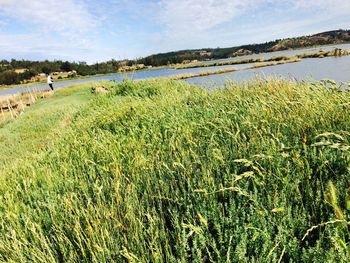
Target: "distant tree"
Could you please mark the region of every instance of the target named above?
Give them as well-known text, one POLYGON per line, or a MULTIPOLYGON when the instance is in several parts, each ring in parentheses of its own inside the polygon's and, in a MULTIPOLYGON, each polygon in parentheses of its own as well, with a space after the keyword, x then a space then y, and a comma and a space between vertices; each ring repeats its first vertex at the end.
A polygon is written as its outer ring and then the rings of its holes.
POLYGON ((12 70, 8 70, 10 71, 7 71, 0 73, 0 84, 5 85, 19 84, 20 82, 19 77, 18 79, 18 74, 14 71, 12 70))
POLYGON ((27 70, 22 73, 18 74, 18 77, 19 81, 28 80, 37 75, 39 73, 33 69, 29 69, 31 70, 27 70))
POLYGON ((108 63, 113 67, 110 69, 114 70, 117 70, 119 67, 119 62, 114 59, 113 59, 108 63))
POLYGON ((77 70, 77 74, 82 75, 80 76, 92 75, 93 72, 92 71, 88 65, 84 64, 79 64, 77 67, 76 72, 77 70))
POLYGON ((61 70, 65 72, 67 72, 72 71, 72 67, 71 62, 70 64, 67 60, 65 63, 64 61, 60 67, 61 70))
POLYGON ((46 66, 43 66, 41 70, 43 72, 41 73, 50 74, 52 72, 50 68, 46 66))
POLYGON ((134 65, 134 61, 132 60, 128 60, 127 62, 127 66, 133 66, 134 65))

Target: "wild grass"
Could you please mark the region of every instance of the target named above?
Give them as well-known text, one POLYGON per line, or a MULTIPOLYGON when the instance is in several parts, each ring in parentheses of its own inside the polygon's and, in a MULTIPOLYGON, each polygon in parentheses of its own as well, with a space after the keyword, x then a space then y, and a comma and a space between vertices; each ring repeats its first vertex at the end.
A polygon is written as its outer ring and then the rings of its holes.
POLYGON ((8 122, 17 118, 22 114, 23 114, 26 109, 35 103, 38 99, 42 99, 50 96, 54 93, 50 91, 31 91, 27 92, 9 95, 0 95, 0 126, 2 126, 8 122))
POLYGON ((350 93, 337 90, 332 84, 318 83, 296 83, 289 80, 261 80, 240 84, 229 84, 225 89, 211 92, 178 81, 160 80, 109 84, 110 93, 97 96, 79 111, 71 114, 72 123, 68 131, 40 154, 3 173, 0 177, 0 260, 16 262, 179 262, 335 262, 346 262, 350 255, 349 215, 350 133, 350 93))

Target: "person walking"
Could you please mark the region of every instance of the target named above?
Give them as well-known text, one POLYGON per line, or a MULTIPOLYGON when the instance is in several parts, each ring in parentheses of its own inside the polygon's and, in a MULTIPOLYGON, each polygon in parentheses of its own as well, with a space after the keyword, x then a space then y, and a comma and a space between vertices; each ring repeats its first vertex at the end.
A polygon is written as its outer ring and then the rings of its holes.
POLYGON ((48 74, 47 81, 47 82, 49 85, 49 86, 52 91, 54 90, 53 86, 53 82, 50 74, 48 74))

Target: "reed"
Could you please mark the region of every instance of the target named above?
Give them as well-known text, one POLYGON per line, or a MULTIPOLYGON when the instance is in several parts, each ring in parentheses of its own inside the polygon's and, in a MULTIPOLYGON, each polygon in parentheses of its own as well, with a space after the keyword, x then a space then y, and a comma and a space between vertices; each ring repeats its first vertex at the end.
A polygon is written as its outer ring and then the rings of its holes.
POLYGON ((350 92, 339 92, 336 86, 326 89, 323 83, 297 82, 274 79, 259 79, 252 82, 227 84, 226 88, 212 92, 179 81, 159 80, 102 84, 110 93, 91 95, 92 99, 70 114, 70 124, 64 128, 65 132, 45 147, 40 153, 19 163, 3 166, 0 178, 0 260, 6 262, 213 262, 346 262, 350 257, 348 246, 350 235, 347 229, 350 214, 347 209, 350 163, 350 106, 350 92), (342 220, 335 211, 334 204, 342 211, 342 220))

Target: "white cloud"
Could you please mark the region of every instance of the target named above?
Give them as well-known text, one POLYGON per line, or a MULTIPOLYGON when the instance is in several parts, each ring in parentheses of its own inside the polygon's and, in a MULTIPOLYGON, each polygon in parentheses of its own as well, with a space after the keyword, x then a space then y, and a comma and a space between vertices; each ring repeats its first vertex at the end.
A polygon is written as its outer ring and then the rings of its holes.
POLYGON ((238 0, 233 0, 229 1, 225 0, 209 0, 205 1, 201 0, 162 0, 160 3, 161 10, 160 19, 162 23, 166 26, 169 31, 179 34, 187 34, 195 32, 202 32, 226 22, 248 10, 248 9, 253 7, 256 3, 261 2, 261 0, 248 0, 244 1, 238 0))
POLYGON ((81 61, 85 57, 89 59, 91 52, 97 48, 95 44, 94 35, 94 29, 96 29, 99 22, 90 11, 85 2, 78 0, 48 0, 44 1, 38 0, 0 0, 0 19, 6 19, 8 22, 12 20, 12 26, 16 25, 18 30, 10 32, 6 32, 6 24, 2 26, 4 32, 0 33, 1 42, 0 45, 1 53, 7 56, 21 57, 36 56, 42 58, 60 58, 72 60, 76 60, 80 57, 81 61))
POLYGON ((6 16, 11 17, 14 19, 37 26, 42 29, 57 32, 64 34, 82 32, 91 29, 95 26, 97 21, 90 13, 84 2, 69 0, 48 0, 44 1, 38 0, 0 0, 0 13, 6 16))
POLYGON ((22 54, 39 54, 43 57, 51 57, 86 60, 90 62, 113 57, 120 58, 151 54, 165 51, 192 48, 223 46, 233 46, 239 44, 266 41, 278 38, 319 32, 325 29, 336 29, 347 22, 346 14, 350 14, 350 0, 190 0, 69 0, 0 0, 0 55, 16 54, 20 58, 22 54), (12 30, 17 24, 18 28, 12 30), (22 29, 18 27, 24 25, 22 29))
POLYGON ((293 0, 295 1, 288 0, 295 4, 296 7, 301 8, 315 8, 315 7, 327 10, 331 9, 332 10, 339 10, 337 11, 342 12, 344 11, 349 12, 350 5, 350 1, 346 0, 311 0, 313 1, 307 0, 293 0))
MULTIPOLYGON (((296 9, 305 11, 320 10, 326 12, 328 17, 330 16, 335 16, 344 13, 350 13, 350 0, 261 0, 209 0, 205 1, 201 0, 160 0, 160 12, 159 17, 169 34, 184 35, 192 35, 196 33, 204 32, 209 30, 216 26, 229 22, 241 15, 249 12, 250 13, 258 12, 260 8, 265 6, 284 3, 289 4, 296 9)), ((280 10, 282 11, 289 12, 286 10, 280 10)))
POLYGON ((7 22, 3 21, 0 20, 0 29, 5 27, 7 24, 7 22))
POLYGON ((335 25, 333 29, 337 29, 337 21, 341 15, 350 13, 350 0, 344 0, 239 0, 159 0, 158 18, 164 29, 160 43, 160 50, 186 48, 195 48, 222 45, 222 44, 232 46, 241 43, 249 43, 260 41, 264 38, 264 42, 275 38, 297 36, 302 34, 315 33, 335 25), (266 13, 266 21, 260 19, 259 22, 255 21, 255 15, 261 12, 266 13), (247 18, 247 15, 253 19, 246 24, 237 24, 245 21, 243 17, 247 18), (246 32, 256 32, 247 36, 246 32), (323 26, 329 22, 330 26, 323 26), (260 33, 264 31, 265 37, 260 33))
POLYGON ((79 45, 74 45, 73 41, 62 41, 56 38, 48 38, 39 33, 33 33, 31 34, 2 34, 1 37, 0 47, 1 53, 5 55, 7 58, 24 56, 31 59, 35 59, 35 56, 45 59, 55 59, 59 58, 61 59, 78 60, 80 56, 90 52, 95 48, 88 43, 80 42, 79 41, 79 45))

